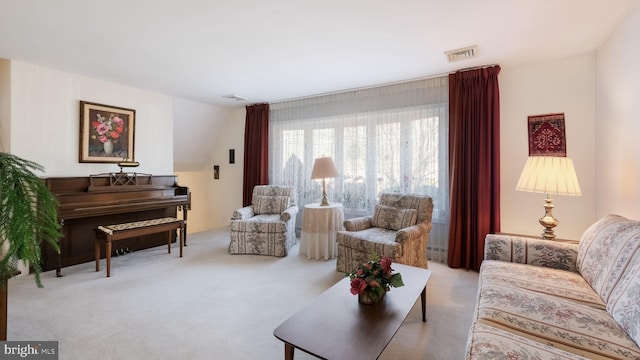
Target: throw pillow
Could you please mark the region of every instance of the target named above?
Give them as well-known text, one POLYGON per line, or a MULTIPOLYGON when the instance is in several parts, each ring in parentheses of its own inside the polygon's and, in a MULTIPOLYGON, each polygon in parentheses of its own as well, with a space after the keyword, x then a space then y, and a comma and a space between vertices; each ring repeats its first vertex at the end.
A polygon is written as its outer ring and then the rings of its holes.
POLYGON ((417 211, 414 209, 404 209, 383 205, 377 205, 376 204, 372 221, 372 226, 393 230, 398 230, 410 226, 415 225, 417 220, 417 211))
POLYGON ((610 300, 607 305, 607 310, 613 317, 624 329, 631 338, 638 344, 640 344, 640 308, 638 299, 640 298, 640 252, 633 257, 632 261, 612 293, 610 300))
POLYGON ((254 205, 254 211, 257 215, 262 214, 280 214, 289 207, 289 196, 256 196, 256 202, 254 205))
POLYGON ((577 262, 577 269, 584 278, 607 304, 611 294, 618 285, 632 258, 640 249, 640 222, 617 215, 607 215, 588 228, 582 236, 579 244, 577 262))

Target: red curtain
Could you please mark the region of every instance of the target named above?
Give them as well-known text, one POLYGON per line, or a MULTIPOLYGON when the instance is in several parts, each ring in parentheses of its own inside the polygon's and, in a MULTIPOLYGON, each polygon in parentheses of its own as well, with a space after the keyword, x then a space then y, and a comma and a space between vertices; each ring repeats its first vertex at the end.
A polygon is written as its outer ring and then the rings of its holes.
POLYGON ((268 184, 268 151, 269 129, 269 104, 258 104, 246 106, 246 113, 245 132, 244 145, 244 161, 243 184, 243 206, 247 206, 251 204, 252 191, 255 185, 264 185, 268 184))
POLYGON ((486 234, 500 231, 500 166, 499 129, 500 117, 498 75, 501 68, 497 66, 458 72, 449 75, 449 157, 451 214, 448 257, 449 267, 479 270, 484 254, 484 241, 486 234))

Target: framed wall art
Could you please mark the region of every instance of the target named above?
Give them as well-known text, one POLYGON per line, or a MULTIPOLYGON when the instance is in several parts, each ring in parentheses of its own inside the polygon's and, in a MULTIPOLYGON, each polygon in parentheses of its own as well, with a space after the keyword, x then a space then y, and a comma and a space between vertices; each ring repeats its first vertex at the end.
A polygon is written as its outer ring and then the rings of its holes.
POLYGON ((118 163, 122 161, 134 161, 135 118, 136 110, 84 101, 80 101, 80 140, 79 163, 118 163))
POLYGON ((528 116, 528 132, 529 156, 551 156, 566 157, 566 145, 564 113, 558 113, 556 114, 549 114, 528 116))

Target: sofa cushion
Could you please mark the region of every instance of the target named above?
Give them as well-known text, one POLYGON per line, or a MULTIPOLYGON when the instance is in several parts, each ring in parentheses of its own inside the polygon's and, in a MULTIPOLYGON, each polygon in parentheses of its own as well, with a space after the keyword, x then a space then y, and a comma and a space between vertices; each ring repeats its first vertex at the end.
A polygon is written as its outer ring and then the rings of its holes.
POLYGON ((527 338, 540 342, 586 357, 596 359, 633 359, 640 358, 640 350, 626 333, 606 311, 545 294, 538 293, 528 290, 481 282, 479 292, 478 307, 476 311, 477 321, 501 328, 527 338))
POLYGON ((428 196, 417 194, 403 194, 386 192, 381 194, 379 204, 399 208, 405 208, 416 209, 417 213, 417 223, 428 222, 432 222, 433 203, 433 199, 428 196))
POLYGON ((467 343, 466 360, 505 359, 543 359, 554 360, 589 359, 584 357, 547 345, 483 323, 476 322, 472 327, 467 343))
POLYGON ((257 215, 245 220, 235 220, 231 221, 231 232, 244 232, 267 233, 285 233, 287 230, 287 224, 280 220, 280 215, 274 214, 276 215, 257 215))
POLYGON ((336 238, 337 244, 369 255, 375 252, 380 256, 388 256, 393 259, 402 254, 402 247, 395 240, 396 231, 375 227, 356 232, 344 231, 339 231, 336 238))
POLYGON ((580 303, 601 309, 607 308, 602 300, 593 290, 587 282, 578 273, 562 270, 501 261, 488 260, 484 260, 481 267, 481 274, 483 283, 490 283, 517 288, 522 288, 544 294, 550 295, 580 303))
POLYGON ((255 214, 280 214, 289 207, 290 203, 290 198, 287 196, 255 196, 254 210, 255 214))
POLYGON ((374 213, 372 220, 372 226, 392 230, 398 230, 416 224, 417 214, 417 210, 405 208, 403 209, 379 204, 375 206, 374 213))
POLYGON ((640 346, 640 252, 637 252, 625 273, 613 292, 607 305, 607 309, 613 317, 625 330, 630 337, 640 346))
POLYGON ((617 285, 625 272, 633 256, 640 251, 640 222, 632 220, 616 215, 608 215, 595 223, 586 230, 581 238, 578 251, 577 264, 578 270, 595 291, 601 296, 605 303, 609 303, 609 298, 612 292, 617 285))

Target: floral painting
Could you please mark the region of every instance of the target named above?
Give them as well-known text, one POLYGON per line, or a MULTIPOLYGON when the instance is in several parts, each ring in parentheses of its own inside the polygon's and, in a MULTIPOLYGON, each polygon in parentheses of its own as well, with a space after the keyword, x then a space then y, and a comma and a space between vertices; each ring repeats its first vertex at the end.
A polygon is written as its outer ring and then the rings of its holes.
POLYGON ((103 163, 117 163, 123 161, 134 161, 135 110, 83 101, 80 101, 80 162, 103 163))

